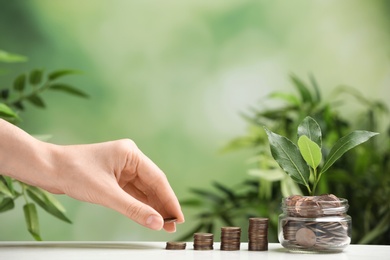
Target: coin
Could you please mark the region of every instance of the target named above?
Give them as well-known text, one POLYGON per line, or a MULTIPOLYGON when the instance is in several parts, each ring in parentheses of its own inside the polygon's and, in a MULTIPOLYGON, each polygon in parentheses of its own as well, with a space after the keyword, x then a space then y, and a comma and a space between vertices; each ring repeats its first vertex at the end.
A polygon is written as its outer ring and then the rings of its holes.
POLYGON ((166 249, 169 250, 184 250, 186 247, 186 242, 182 242, 168 241, 166 244, 166 249))
POLYGON ((172 217, 170 218, 164 218, 164 223, 172 223, 177 221, 177 218, 172 217))
POLYGON ((248 235, 248 250, 251 251, 264 251, 268 250, 268 218, 263 218, 257 217, 259 218, 249 218, 248 235))
POLYGON ((213 239, 214 235, 211 233, 194 233, 193 237, 194 239, 194 245, 193 243, 194 250, 213 250, 213 239))
POLYGON ((231 251, 239 250, 241 248, 240 247, 241 227, 222 227, 221 230, 221 239, 220 250, 231 251))
POLYGON ((297 243, 300 245, 308 248, 314 246, 316 243, 316 236, 314 232, 308 228, 300 228, 296 233, 295 238, 297 243))

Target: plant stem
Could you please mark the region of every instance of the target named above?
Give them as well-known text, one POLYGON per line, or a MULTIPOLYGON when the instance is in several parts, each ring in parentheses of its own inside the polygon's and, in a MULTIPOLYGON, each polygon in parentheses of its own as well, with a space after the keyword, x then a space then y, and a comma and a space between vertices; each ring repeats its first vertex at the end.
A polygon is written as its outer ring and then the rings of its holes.
POLYGON ((314 196, 316 188, 318 184, 322 174, 322 171, 318 176, 318 178, 316 178, 314 183, 312 192, 312 196, 314 196))

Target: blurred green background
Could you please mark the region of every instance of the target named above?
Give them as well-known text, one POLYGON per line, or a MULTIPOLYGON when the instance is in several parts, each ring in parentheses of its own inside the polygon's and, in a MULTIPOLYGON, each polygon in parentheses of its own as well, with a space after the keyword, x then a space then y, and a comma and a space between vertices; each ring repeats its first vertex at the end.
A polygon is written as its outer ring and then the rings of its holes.
MULTIPOLYGON (((390 33, 389 1, 339 0, 312 1, 308 0, 282 1, 184 1, 64 0, 0 0, 0 49, 28 56, 29 62, 2 66, 11 73, 1 73, 0 86, 8 86, 17 74, 35 68, 50 70, 66 68, 80 70, 82 74, 68 77, 66 81, 89 93, 90 99, 86 100, 55 93, 44 93, 48 109, 42 110, 30 107, 21 115, 24 120, 20 126, 31 134, 52 134, 51 142, 60 144, 90 143, 130 137, 166 174, 179 199, 188 198, 190 187, 208 187, 214 179, 226 184, 235 183, 246 175, 248 151, 222 154, 218 151, 231 139, 244 133, 246 125, 240 115, 272 91, 291 89, 288 74, 293 73, 303 77, 313 72, 325 95, 340 83, 354 86, 369 98, 383 99, 390 105, 390 33)), ((185 209, 186 223, 179 226, 176 235, 147 230, 117 213, 99 206, 82 203, 63 196, 57 196, 66 208, 73 225, 66 224, 39 210, 43 240, 172 240, 192 228, 190 210, 185 209)), ((21 204, 15 209, 0 215, 0 240, 32 240, 26 229, 21 204)), ((344 113, 353 112, 353 106, 344 113)))

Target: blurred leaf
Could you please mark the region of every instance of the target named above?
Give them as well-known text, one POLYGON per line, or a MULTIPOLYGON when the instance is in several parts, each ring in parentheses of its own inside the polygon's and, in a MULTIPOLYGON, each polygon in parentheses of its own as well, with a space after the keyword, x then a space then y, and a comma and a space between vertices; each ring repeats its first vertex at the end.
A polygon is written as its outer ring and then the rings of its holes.
POLYGON ((13 181, 11 177, 5 176, 1 176, 4 180, 7 186, 7 187, 11 193, 13 197, 15 195, 15 191, 13 185, 13 181))
POLYGON ((28 195, 32 199, 41 207, 46 211, 52 215, 68 223, 72 223, 65 215, 64 213, 65 211, 63 207, 53 196, 42 190, 38 188, 32 186, 28 186, 26 190, 28 195))
POLYGON ((30 103, 36 106, 41 108, 45 108, 46 106, 42 98, 37 95, 32 95, 27 98, 27 99, 30 103))
POLYGON ((202 201, 198 199, 187 199, 185 200, 180 200, 180 205, 183 206, 198 207, 198 206, 202 205, 202 201))
POLYGON ((49 89, 54 90, 62 91, 67 93, 73 95, 86 98, 88 97, 88 95, 82 91, 79 90, 69 85, 63 84, 53 84, 52 86, 51 84, 49 89))
POLYGON ((14 81, 13 88, 18 91, 20 91, 20 92, 24 90, 26 83, 26 75, 24 74, 20 74, 14 81))
POLYGON ((3 199, 0 203, 0 213, 13 209, 15 205, 14 202, 15 201, 11 198, 3 198, 3 199))
POLYGON ((13 104, 16 108, 17 108, 21 110, 24 110, 25 109, 24 106, 21 101, 18 101, 13 104))
POLYGON ((327 157, 321 172, 322 173, 329 169, 334 163, 336 161, 345 153, 356 146, 365 142, 371 138, 372 137, 378 134, 378 133, 371 132, 367 131, 361 131, 357 130, 359 131, 354 131, 351 133, 339 139, 332 148, 327 157))
POLYGON ((284 137, 274 133, 266 128, 265 129, 267 133, 270 145, 272 155, 282 169, 295 181, 308 187, 308 181, 310 174, 309 170, 298 149, 295 144, 288 139, 284 137))
POLYGON ((314 169, 316 169, 320 163, 322 158, 321 148, 314 142, 309 139, 306 135, 301 135, 298 141, 298 145, 302 156, 309 166, 310 166, 314 169))
POLYGON ((280 169, 250 169, 248 172, 249 175, 261 178, 262 179, 272 182, 279 181, 283 180, 286 176, 286 173, 280 169))
POLYGON ((315 78, 311 73, 309 76, 309 77, 313 87, 315 91, 315 96, 314 101, 317 102, 321 102, 321 94, 320 89, 317 82, 315 78))
POLYGON ((39 224, 37 212, 35 205, 36 204, 30 203, 26 203, 23 208, 25 217, 26 223, 28 230, 35 240, 39 241, 43 241, 42 240, 40 236, 39 224))
POLYGON ((214 224, 215 223, 212 222, 208 223, 208 225, 206 225, 206 232, 211 233, 213 233, 214 229, 214 224))
POLYGON ((306 84, 302 81, 296 76, 292 74, 290 77, 295 86, 298 90, 304 103, 312 103, 313 101, 312 95, 311 94, 306 84))
POLYGON ((281 190, 283 197, 287 197, 291 195, 303 195, 302 191, 301 190, 297 184, 288 176, 286 176, 281 182, 281 190))
POLYGON ((192 190, 191 188, 191 192, 195 193, 195 194, 199 195, 204 198, 212 201, 218 204, 222 202, 223 200, 224 199, 215 194, 211 192, 204 190, 197 189, 193 188, 192 190))
POLYGON ((0 181, 0 193, 4 194, 6 196, 11 198, 13 197, 13 193, 11 191, 7 186, 7 185, 4 184, 4 182, 0 181))
POLYGON ((48 75, 48 79, 51 81, 55 80, 59 78, 67 75, 76 74, 80 73, 80 72, 73 70, 57 70, 52 72, 48 75))
POLYGON ((224 223, 228 226, 235 226, 233 220, 226 214, 221 214, 220 217, 224 223))
POLYGON ((0 117, 7 117, 11 118, 20 119, 18 115, 9 107, 3 103, 0 103, 0 117))
POLYGON ((9 89, 4 89, 0 91, 0 95, 2 99, 7 100, 9 96, 9 89))
POLYGON ((30 72, 29 79, 30 84, 35 85, 37 85, 41 83, 42 81, 43 75, 43 71, 39 69, 35 69, 30 72))
POLYGON ((27 57, 16 54, 14 54, 1 50, 0 51, 0 62, 12 63, 17 62, 23 62, 27 61, 27 57))
POLYGON ((321 149, 322 145, 322 134, 321 129, 317 122, 312 118, 308 116, 304 118, 304 120, 299 124, 298 129, 298 137, 300 137, 304 135, 308 137, 311 141, 315 142, 321 149))
POLYGON ((178 239, 176 240, 179 241, 187 241, 191 239, 193 239, 194 232, 195 233, 200 232, 203 228, 205 225, 205 224, 201 222, 201 223, 194 228, 190 231, 188 232, 178 239))
POLYGON ((375 227, 375 228, 371 230, 366 234, 361 239, 358 243, 361 244, 366 244, 374 240, 374 239, 388 230, 390 226, 390 212, 388 212, 378 223, 375 227))
POLYGON ((269 98, 275 98, 280 99, 289 103, 293 105, 298 106, 302 103, 300 101, 295 95, 291 94, 282 92, 274 92, 269 95, 269 98))
POLYGON ((228 188, 217 182, 213 182, 213 186, 214 186, 221 191, 227 195, 231 200, 235 200, 236 198, 236 197, 233 191, 228 188))

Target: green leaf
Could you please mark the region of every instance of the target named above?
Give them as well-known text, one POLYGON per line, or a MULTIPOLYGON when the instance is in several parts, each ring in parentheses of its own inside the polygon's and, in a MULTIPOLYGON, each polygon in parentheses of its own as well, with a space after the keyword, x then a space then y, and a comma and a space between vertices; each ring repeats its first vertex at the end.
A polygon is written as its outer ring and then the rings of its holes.
POLYGON ((202 197, 207 200, 211 201, 217 204, 220 204, 223 200, 223 198, 219 197, 219 196, 211 192, 204 190, 193 188, 192 187, 191 192, 192 192, 202 197))
POLYGON ((23 62, 27 61, 27 57, 16 54, 14 54, 1 50, 0 51, 0 62, 14 63, 15 62, 23 62))
POLYGON ((31 95, 33 96, 29 96, 27 99, 30 103, 36 106, 41 108, 45 108, 46 106, 42 98, 41 98, 37 95, 31 95))
POLYGON ((59 70, 51 72, 48 76, 49 80, 52 81, 64 76, 72 74, 76 74, 80 73, 80 72, 73 70, 59 70))
POLYGON ((87 94, 82 91, 79 90, 69 85, 63 84, 53 84, 52 86, 51 84, 49 89, 61 91, 65 92, 69 94, 81 97, 87 98, 88 96, 87 94))
POLYGON ((284 137, 274 133, 266 128, 265 129, 268 136, 269 144, 270 142, 271 153, 273 157, 278 163, 281 168, 295 181, 308 187, 308 182, 310 174, 309 169, 301 155, 296 145, 288 139, 284 137))
POLYGON ((314 142, 309 139, 306 135, 302 135, 298 140, 298 146, 300 150, 302 156, 309 166, 310 166, 314 169, 316 169, 320 163, 322 158, 321 148, 314 142))
POLYGON ((0 103, 0 117, 12 118, 19 119, 19 116, 8 106, 3 103, 0 103))
POLYGON ((201 206, 203 204, 201 200, 197 199, 188 199, 184 200, 180 200, 180 205, 184 207, 186 206, 195 207, 201 206))
POLYGON ((296 106, 298 106, 302 103, 300 101, 295 95, 282 92, 274 92, 269 95, 269 98, 280 99, 286 101, 286 102, 296 106))
POLYGON ((302 121, 298 127, 298 137, 305 135, 312 141, 316 143, 321 149, 322 145, 322 133, 320 127, 316 121, 312 118, 308 116, 302 121))
POLYGON ((228 188, 217 182, 213 182, 213 186, 214 186, 221 191, 227 195, 231 200, 235 200, 236 198, 236 196, 234 192, 228 188))
POLYGON ((13 196, 15 195, 15 191, 13 185, 13 181, 11 177, 6 176, 2 176, 3 179, 5 180, 6 184, 12 195, 13 196))
POLYGON ((314 89, 315 93, 315 96, 314 101, 317 102, 321 102, 321 96, 320 87, 319 87, 317 82, 315 78, 311 73, 310 75, 310 80, 314 89))
POLYGON ((0 213, 13 209, 15 205, 14 202, 15 201, 11 198, 4 198, 0 203, 0 213))
POLYGON ((72 223, 64 214, 65 210, 61 204, 50 194, 36 187, 30 186, 28 186, 26 190, 29 197, 32 199, 41 207, 47 212, 56 217, 68 223, 72 223))
POLYGON ((358 243, 361 244, 368 244, 370 243, 376 238, 387 231, 388 231, 390 220, 390 213, 387 213, 379 222, 377 219, 377 224, 374 228, 364 235, 358 243))
POLYGON ((15 78, 13 85, 13 88, 18 91, 20 91, 20 92, 24 90, 26 83, 26 75, 24 74, 20 74, 19 76, 15 78))
POLYGON ((41 83, 42 81, 43 75, 43 71, 39 69, 34 69, 36 70, 31 71, 29 75, 29 80, 30 84, 35 85, 37 85, 41 83))
POLYGON ((2 89, 0 92, 0 97, 5 100, 7 100, 9 96, 9 89, 2 89))
POLYGON ((365 131, 357 130, 339 139, 331 149, 326 159, 323 167, 321 171, 321 173, 322 173, 329 169, 334 163, 336 161, 345 153, 356 146, 365 142, 375 135, 378 135, 378 133, 367 131, 365 131))
POLYGON ((276 168, 274 169, 250 169, 248 172, 249 175, 254 176, 267 181, 270 182, 275 182, 283 180, 286 176, 285 172, 280 169, 281 168, 276 168))
POLYGON ((311 103, 313 102, 313 98, 306 84, 302 81, 296 76, 292 74, 290 77, 295 86, 298 90, 304 103, 307 102, 311 103))
POLYGON ((4 194, 7 197, 13 198, 11 197, 13 197, 13 193, 11 191, 4 182, 0 180, 0 193, 4 194))
POLYGON ((39 224, 37 212, 35 205, 36 204, 30 203, 26 203, 23 208, 26 222, 27 228, 30 233, 34 238, 34 239, 38 241, 42 241, 41 237, 40 236, 39 224))

